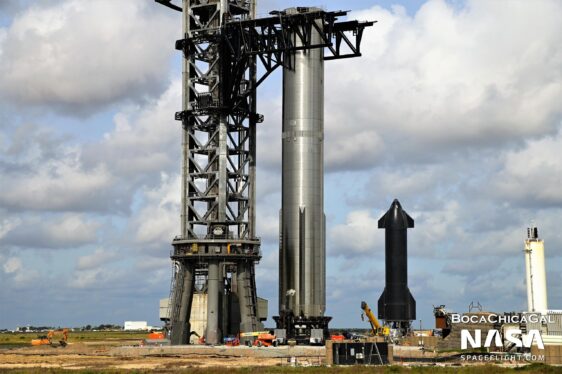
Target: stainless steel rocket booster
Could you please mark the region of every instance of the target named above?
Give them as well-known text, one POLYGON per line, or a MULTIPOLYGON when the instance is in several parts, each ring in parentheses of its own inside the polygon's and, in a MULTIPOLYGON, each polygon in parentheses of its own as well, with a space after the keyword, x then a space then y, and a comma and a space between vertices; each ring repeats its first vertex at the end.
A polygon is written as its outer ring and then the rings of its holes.
MULTIPOLYGON (((282 176, 282 207, 280 215, 280 288, 279 300, 280 312, 291 311, 296 315, 311 317, 323 316, 325 311, 325 218, 323 208, 323 145, 324 123, 324 72, 323 49, 317 48, 292 52, 291 58, 294 58, 294 69, 285 68, 283 72, 282 176)), ((321 44, 321 37, 317 30, 312 27, 311 44, 321 44)), ((303 8, 293 9, 286 10, 287 14, 303 12, 303 8)), ((318 11, 314 7, 305 11, 318 11)), ((322 26, 320 19, 317 24, 322 26)), ((299 38, 296 43, 300 45, 299 38)))

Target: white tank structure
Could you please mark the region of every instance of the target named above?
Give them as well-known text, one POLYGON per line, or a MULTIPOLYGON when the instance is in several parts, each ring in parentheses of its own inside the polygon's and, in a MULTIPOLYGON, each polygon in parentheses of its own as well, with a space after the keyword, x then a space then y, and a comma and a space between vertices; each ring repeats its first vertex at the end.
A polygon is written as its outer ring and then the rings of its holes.
POLYGON ((528 311, 537 313, 547 314, 548 310, 546 277, 544 253, 544 241, 539 238, 537 227, 534 225, 527 229, 527 237, 524 250, 526 267, 526 279, 528 302, 528 311))

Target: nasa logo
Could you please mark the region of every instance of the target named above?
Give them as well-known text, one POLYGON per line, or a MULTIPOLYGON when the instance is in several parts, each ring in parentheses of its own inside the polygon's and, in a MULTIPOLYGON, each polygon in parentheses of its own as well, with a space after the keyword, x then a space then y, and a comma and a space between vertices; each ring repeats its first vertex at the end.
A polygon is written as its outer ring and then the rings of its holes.
MULTIPOLYGON (((530 348, 534 341, 535 341, 539 349, 544 349, 544 344, 539 330, 529 330, 528 334, 522 335, 522 330, 516 329, 510 329, 506 331, 505 338, 508 342, 514 343, 516 347, 523 347, 530 348), (521 339, 517 338, 521 335, 521 339)), ((474 330, 474 337, 471 335, 470 330, 463 329, 461 332, 461 349, 467 349, 469 342, 472 348, 482 348, 482 338, 481 340, 482 333, 480 329, 474 330)), ((501 334, 498 330, 489 330, 483 347, 488 348, 490 347, 493 341, 495 346, 499 347, 503 347, 503 340, 501 334)))

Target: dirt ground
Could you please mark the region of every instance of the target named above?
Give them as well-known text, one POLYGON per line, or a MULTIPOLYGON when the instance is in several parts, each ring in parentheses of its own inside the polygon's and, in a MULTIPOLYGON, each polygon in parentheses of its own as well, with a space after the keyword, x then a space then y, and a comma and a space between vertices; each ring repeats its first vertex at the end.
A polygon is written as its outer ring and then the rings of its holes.
POLYGON ((0 369, 28 369, 32 368, 75 369, 106 369, 169 370, 212 367, 235 368, 254 366, 281 366, 286 359, 276 358, 229 357, 184 355, 180 356, 159 356, 119 357, 111 356, 110 351, 115 345, 100 343, 70 343, 66 348, 55 348, 48 346, 5 349, 0 348, 0 369))
MULTIPOLYGON (((445 373, 481 373, 485 374, 506 373, 510 370, 503 365, 496 366, 473 365, 461 367, 386 367, 366 367, 358 366, 345 368, 318 366, 324 364, 324 358, 320 356, 319 348, 303 347, 255 348, 237 347, 233 348, 221 347, 195 347, 186 349, 178 353, 175 349, 143 348, 133 349, 129 347, 139 344, 139 340, 133 341, 121 341, 71 342, 66 348, 46 346, 37 347, 27 346, 16 348, 0 347, 0 372, 11 370, 16 372, 47 373, 56 373, 62 370, 79 371, 100 371, 121 372, 127 370, 142 372, 176 373, 180 371, 186 371, 198 374, 211 374, 230 372, 234 369, 240 369, 239 374, 270 373, 278 374, 289 372, 293 374, 303 373, 316 374, 335 373, 358 374, 376 374, 388 372, 445 373), (299 368, 289 367, 288 355, 297 359, 299 368)), ((533 365, 523 370, 518 369, 518 373, 562 373, 562 367, 549 367, 542 365, 533 365)))

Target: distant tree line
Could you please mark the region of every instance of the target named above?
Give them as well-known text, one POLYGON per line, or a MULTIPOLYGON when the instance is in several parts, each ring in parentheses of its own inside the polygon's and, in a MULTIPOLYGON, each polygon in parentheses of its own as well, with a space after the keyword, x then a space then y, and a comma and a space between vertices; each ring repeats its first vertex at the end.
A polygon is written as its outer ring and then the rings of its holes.
MULTIPOLYGON (((122 330, 124 326, 112 324, 101 324, 97 326, 88 324, 84 326, 71 328, 71 330, 87 331, 91 331, 96 330, 94 331, 115 330, 122 330)), ((24 327, 19 327, 16 331, 25 332, 45 331, 54 330, 59 330, 63 327, 41 326, 26 326, 24 327)), ((7 330, 0 330, 0 332, 9 331, 7 330)))
POLYGON ((93 326, 89 324, 79 329, 83 331, 98 330, 96 331, 105 330, 122 330, 124 326, 119 325, 109 324, 101 324, 97 326, 93 326))
POLYGON ((23 332, 32 331, 42 331, 55 330, 56 328, 49 326, 27 326, 25 327, 19 327, 19 331, 23 332))

